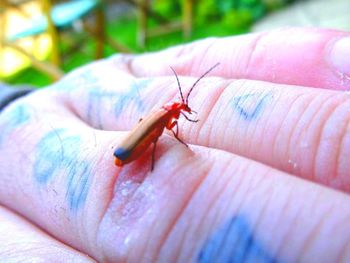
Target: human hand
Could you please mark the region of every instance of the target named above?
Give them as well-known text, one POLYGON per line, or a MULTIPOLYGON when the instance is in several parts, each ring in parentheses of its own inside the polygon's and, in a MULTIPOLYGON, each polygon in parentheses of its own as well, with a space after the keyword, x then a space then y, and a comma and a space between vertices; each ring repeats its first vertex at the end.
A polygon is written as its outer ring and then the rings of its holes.
POLYGON ((135 56, 121 55, 83 67, 51 87, 31 94, 11 104, 0 114, 0 175, 0 203, 4 206, 1 210, 0 253, 1 257, 36 258, 59 261, 142 262, 210 262, 273 261, 332 262, 349 260, 349 231, 350 151, 350 98, 347 92, 350 88, 349 34, 335 31, 300 29, 284 29, 265 33, 218 39, 212 38, 158 52, 135 56), (191 148, 186 148, 168 133, 162 136, 157 145, 155 169, 150 171, 151 148, 141 158, 121 168, 114 166, 113 151, 118 143, 140 118, 170 101, 178 100, 177 84, 169 66, 176 70, 185 93, 197 77, 217 62, 221 65, 199 82, 191 97, 190 105, 198 114, 199 122, 194 124, 180 118, 179 135, 191 148), (9 209, 19 214, 14 216, 9 209))

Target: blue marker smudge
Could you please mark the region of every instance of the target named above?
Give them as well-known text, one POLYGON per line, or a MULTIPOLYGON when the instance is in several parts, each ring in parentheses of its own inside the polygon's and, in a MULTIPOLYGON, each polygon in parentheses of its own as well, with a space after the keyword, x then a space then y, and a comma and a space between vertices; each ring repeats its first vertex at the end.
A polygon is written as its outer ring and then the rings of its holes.
POLYGON ((253 94, 249 94, 243 95, 233 99, 233 106, 234 108, 244 119, 249 121, 255 119, 259 114, 262 110, 266 103, 269 98, 273 98, 271 93, 269 93, 261 97, 262 93, 251 93, 253 94))
POLYGON ((115 116, 118 116, 122 111, 127 104, 131 102, 135 103, 137 107, 138 111, 144 111, 145 107, 139 93, 141 89, 145 88, 149 83, 150 83, 151 79, 143 79, 145 80, 141 80, 133 82, 129 91, 121 96, 120 97, 118 102, 116 102, 115 107, 115 116))
POLYGON ((89 177, 90 178, 91 171, 89 162, 83 160, 79 160, 81 146, 82 142, 80 136, 76 135, 69 135, 65 129, 55 129, 42 138, 37 147, 36 160, 34 164, 33 175, 36 181, 41 185, 45 185, 56 176, 63 173, 67 179, 67 198, 71 211, 75 211, 85 203, 90 185, 89 177))
POLYGON ((67 195, 69 203, 69 206, 71 210, 76 211, 85 201, 86 200, 89 187, 89 180, 90 170, 89 163, 85 161, 81 162, 78 166, 73 167, 70 173, 68 173, 68 180, 67 195))
POLYGON ((32 109, 27 105, 23 104, 19 104, 6 113, 4 113, 4 119, 2 124, 0 125, 2 126, 0 136, 0 146, 4 141, 5 139, 13 130, 26 124, 29 122, 32 116, 32 109))
POLYGON ((133 103, 136 105, 137 109, 141 112, 145 110, 144 104, 140 96, 139 91, 147 86, 151 79, 145 79, 143 80, 135 81, 127 92, 121 92, 105 91, 99 88, 94 88, 90 89, 89 94, 89 102, 88 106, 87 117, 90 123, 95 123, 97 127, 101 129, 103 128, 100 114, 100 110, 103 104, 107 101, 112 101, 114 106, 114 114, 116 118, 123 112, 124 108, 128 106, 128 104, 133 103), (94 118, 98 118, 95 121, 94 118))
POLYGON ((213 234, 208 238, 202 247, 198 255, 197 260, 198 263, 210 263, 217 262, 221 263, 248 262, 252 262, 273 263, 277 262, 255 238, 250 226, 246 219, 242 216, 236 216, 223 225, 213 234))
POLYGON ((88 65, 78 69, 64 77, 63 79, 51 86, 54 88, 58 91, 62 91, 66 93, 80 88, 87 89, 94 85, 97 85, 98 81, 98 78, 94 75, 93 71, 93 67, 92 65, 88 65))

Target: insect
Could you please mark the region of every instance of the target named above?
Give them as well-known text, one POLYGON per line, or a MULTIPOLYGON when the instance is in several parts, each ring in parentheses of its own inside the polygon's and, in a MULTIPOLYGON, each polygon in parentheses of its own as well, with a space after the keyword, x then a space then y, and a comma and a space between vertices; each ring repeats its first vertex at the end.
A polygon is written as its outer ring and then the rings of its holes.
POLYGON ((158 139, 162 134, 165 128, 172 131, 176 139, 187 147, 189 146, 178 137, 178 120, 181 114, 190 122, 198 122, 198 120, 190 119, 185 113, 191 114, 196 112, 191 109, 188 104, 189 96, 198 82, 212 70, 220 64, 218 62, 208 70, 195 81, 184 99, 179 79, 174 69, 172 67, 171 69, 175 75, 177 82, 181 98, 181 102, 175 102, 164 105, 163 107, 151 113, 147 116, 139 121, 138 123, 114 151, 115 164, 120 167, 133 161, 140 157, 141 154, 153 143, 151 171, 154 169, 154 156, 158 139), (173 127, 176 127, 176 131, 174 131, 173 127))

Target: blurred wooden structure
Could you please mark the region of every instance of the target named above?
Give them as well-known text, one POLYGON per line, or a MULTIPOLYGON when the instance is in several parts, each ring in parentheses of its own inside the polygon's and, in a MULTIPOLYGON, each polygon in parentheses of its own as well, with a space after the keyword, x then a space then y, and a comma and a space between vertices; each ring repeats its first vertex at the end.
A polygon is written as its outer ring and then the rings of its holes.
POLYGON ((127 0, 127 2, 132 3, 137 8, 138 18, 138 34, 137 39, 139 47, 145 47, 148 38, 159 36, 175 31, 182 30, 185 39, 189 39, 192 35, 193 13, 194 0, 182 0, 182 21, 178 22, 170 22, 170 19, 165 18, 152 10, 152 5, 151 0, 127 0), (161 25, 154 28, 148 28, 148 20, 151 18, 155 20, 161 25))
MULTIPOLYGON (((26 56, 30 60, 33 67, 46 74, 55 80, 61 78, 64 74, 61 67, 64 56, 72 53, 68 51, 63 54, 60 49, 60 42, 63 40, 69 40, 65 42, 72 42, 72 39, 63 35, 62 32, 72 28, 79 22, 84 31, 89 33, 96 41, 95 57, 100 59, 103 55, 103 48, 107 44, 118 51, 129 52, 129 49, 117 41, 108 37, 105 32, 105 16, 102 3, 98 0, 74 0, 57 3, 57 2, 52 3, 51 0, 0 0, 0 11, 1 21, 0 44, 4 47, 10 47, 26 56), (17 43, 18 40, 29 37, 33 37, 47 33, 52 43, 50 61, 44 61, 37 59, 34 55, 29 53, 17 43), (5 30, 7 21, 6 12, 11 9, 15 9, 28 19, 28 26, 24 28, 12 36, 5 30), (32 1, 38 2, 41 7, 41 15, 33 17, 26 10, 22 8, 24 4, 32 1), (88 16, 94 12, 94 21, 93 26, 86 21, 88 16)), ((70 43, 71 51, 75 52, 82 48, 83 41, 78 41, 78 43, 70 43)))

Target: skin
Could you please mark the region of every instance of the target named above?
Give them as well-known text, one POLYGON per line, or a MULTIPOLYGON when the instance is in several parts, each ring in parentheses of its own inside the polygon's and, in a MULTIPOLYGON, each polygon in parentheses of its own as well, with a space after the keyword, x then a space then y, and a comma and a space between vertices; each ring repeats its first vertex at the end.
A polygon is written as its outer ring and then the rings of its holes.
POLYGON ((237 262, 247 261, 256 262, 348 262, 350 258, 350 195, 350 130, 349 61, 342 59, 349 55, 350 48, 342 48, 350 37, 349 33, 316 29, 283 29, 275 31, 225 38, 211 38, 153 53, 135 56, 118 55, 76 70, 58 83, 15 101, 0 114, 0 205, 0 258, 6 258, 7 262, 37 258, 47 262, 78 262, 211 262, 215 260, 237 262), (197 77, 217 61, 221 65, 208 76, 199 82, 190 99, 191 108, 198 112, 199 123, 191 123, 179 117, 180 138, 190 145, 188 149, 166 133, 157 142, 156 165, 151 173, 149 167, 151 148, 135 161, 120 168, 114 165, 113 151, 118 144, 143 116, 169 102, 178 100, 177 82, 168 66, 172 66, 179 75, 185 93, 197 77))

